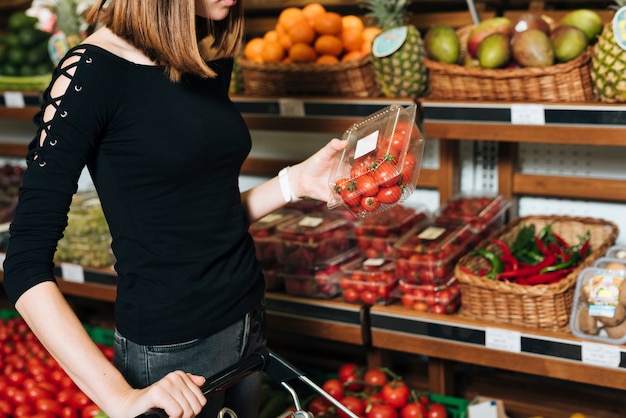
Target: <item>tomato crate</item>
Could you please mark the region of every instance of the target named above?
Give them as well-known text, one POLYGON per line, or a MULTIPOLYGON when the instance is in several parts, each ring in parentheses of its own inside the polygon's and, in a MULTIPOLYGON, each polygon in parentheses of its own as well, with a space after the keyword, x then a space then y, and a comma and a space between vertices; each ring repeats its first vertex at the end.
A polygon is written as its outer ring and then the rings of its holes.
POLYGON ((398 286, 399 296, 403 307, 420 312, 427 312, 439 314, 449 314, 456 313, 460 306, 461 301, 460 292, 460 285, 454 276, 450 275, 448 280, 444 283, 440 284, 435 284, 431 282, 425 283, 421 283, 409 280, 401 279, 398 286))
POLYGON ((465 253, 469 245, 475 241, 475 235, 469 224, 461 225, 429 221, 418 225, 400 237, 394 246, 394 254, 396 262, 396 275, 401 279, 406 279, 424 282, 445 283, 459 258, 465 253))
POLYGON ((318 299, 332 299, 340 294, 339 280, 342 274, 341 269, 342 264, 348 262, 359 255, 355 248, 350 251, 344 253, 332 259, 326 264, 317 265, 312 267, 308 267, 291 264, 284 264, 281 272, 283 279, 285 290, 287 294, 318 299))
POLYGON ((278 259, 278 254, 280 243, 276 231, 277 226, 283 223, 302 215, 301 211, 294 209, 281 208, 267 215, 250 225, 249 231, 254 240, 257 258, 261 263, 274 262, 278 259))
POLYGON ((395 274, 395 263, 393 260, 378 258, 364 258, 360 257, 350 262, 346 263, 341 266, 341 270, 342 274, 339 280, 339 286, 341 290, 343 300, 350 303, 357 303, 369 305, 387 305, 396 299, 392 292, 397 288, 398 280, 395 274))
POLYGON ((9 320, 14 318, 18 318, 20 317, 19 313, 15 310, 9 309, 0 309, 0 319, 5 320, 9 320))
POLYGON ((340 217, 329 217, 306 214, 277 226, 277 232, 280 239, 280 245, 278 253, 278 261, 284 264, 312 268, 319 265, 330 264, 331 260, 344 255, 357 248, 353 236, 353 222, 340 217))
POLYGON ((501 195, 494 196, 461 194, 451 199, 438 210, 435 215, 436 221, 443 223, 448 223, 469 224, 473 230, 477 235, 477 240, 481 240, 489 236, 503 226, 506 220, 507 211, 511 205, 511 201, 506 199, 501 195))
POLYGON ((106 328, 100 327, 95 327, 84 325, 85 328, 91 338, 95 343, 103 345, 109 347, 113 347, 114 343, 114 330, 106 328))
POLYGON ((433 393, 429 393, 428 395, 431 402, 434 403, 438 403, 442 404, 445 408, 448 414, 448 418, 467 418, 468 415, 467 410, 471 402, 467 399, 437 394, 433 393))
POLYGON ((366 258, 388 258, 393 255, 394 245, 398 238, 421 222, 428 220, 430 215, 426 209, 406 207, 402 205, 396 205, 388 210, 366 218, 357 220, 354 229, 357 247, 366 258))

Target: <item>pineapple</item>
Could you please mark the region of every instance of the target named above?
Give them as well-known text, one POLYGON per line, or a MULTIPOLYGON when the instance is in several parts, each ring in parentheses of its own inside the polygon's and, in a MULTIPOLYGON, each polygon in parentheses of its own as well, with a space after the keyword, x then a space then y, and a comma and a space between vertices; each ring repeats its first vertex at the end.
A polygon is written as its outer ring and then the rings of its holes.
MULTIPOLYGON (((591 77, 593 84, 594 93, 602 102, 615 103, 622 103, 626 102, 626 50, 621 47, 616 40, 612 24, 608 23, 604 27, 597 40, 592 59, 591 77)), ((617 10, 626 5, 626 0, 615 0, 616 5, 611 6, 612 9, 617 10)))
POLYGON ((407 23, 409 0, 365 0, 364 7, 369 10, 366 16, 372 20, 374 24, 381 28, 383 32, 375 38, 372 44, 371 60, 375 79, 383 94, 388 97, 401 98, 415 98, 423 96, 428 88, 428 73, 423 61, 425 50, 420 32, 415 26, 407 23))
POLYGON ((77 45, 81 42, 82 38, 80 34, 80 25, 79 16, 77 10, 77 5, 74 0, 57 0, 55 6, 55 12, 57 19, 57 28, 65 34, 67 43, 70 48, 77 45))

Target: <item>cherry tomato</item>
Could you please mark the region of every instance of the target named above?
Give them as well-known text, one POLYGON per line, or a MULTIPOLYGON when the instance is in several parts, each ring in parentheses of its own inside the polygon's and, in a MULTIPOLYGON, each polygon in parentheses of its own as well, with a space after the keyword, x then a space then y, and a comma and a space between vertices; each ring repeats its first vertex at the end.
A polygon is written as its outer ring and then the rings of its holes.
POLYGON ((307 410, 313 414, 314 416, 327 415, 329 407, 327 400, 323 397, 319 396, 312 399, 307 406, 307 410))
POLYGON ((387 404, 381 403, 383 404, 374 404, 371 408, 366 414, 366 418, 397 418, 398 414, 395 408, 387 404))
POLYGON ((340 400, 343 396, 344 390, 343 385, 340 380, 336 379, 329 379, 323 384, 322 389, 334 398, 340 400))
POLYGON ((399 201, 402 196, 402 190, 400 186, 396 185, 392 185, 390 186, 380 187, 378 194, 377 192, 376 198, 382 203, 387 204, 393 204, 399 201))
POLYGON ((400 174, 398 173, 397 168, 394 164, 388 161, 384 161, 378 165, 373 172, 374 178, 380 187, 387 187, 395 185, 399 182, 400 178, 400 174))
POLYGON ((427 418, 447 418, 448 414, 443 404, 437 403, 431 403, 428 410, 427 414, 427 418))
POLYGON ((60 418, 79 418, 78 410, 75 408, 68 406, 64 406, 61 411, 60 418))
POLYGON ((367 197, 374 196, 378 193, 379 189, 378 184, 373 176, 368 174, 363 174, 355 179, 356 183, 356 191, 363 197, 367 197))
POLYGON ((88 405, 81 410, 81 415, 80 413, 81 418, 91 418, 97 415, 101 410, 98 406, 92 403, 88 405))
POLYGON ((388 378, 386 373, 379 369, 370 369, 366 371, 363 377, 364 382, 370 386, 379 387, 383 386, 388 382, 388 378))
POLYGON ((410 391, 407 385, 403 381, 395 380, 389 382, 382 387, 381 394, 384 401, 391 406, 398 409, 403 407, 407 404, 409 399, 410 391))
MULTIPOLYGON (((341 366, 338 372, 338 378, 346 387, 349 390, 355 391, 360 389, 362 385, 354 382, 359 382, 362 374, 362 369, 354 363, 348 363, 341 366)), ((353 275, 353 281, 355 278, 353 275)))
POLYGON ((63 407, 61 403, 56 400, 52 399, 47 399, 38 399, 35 403, 35 407, 37 411, 42 412, 48 412, 53 414, 57 416, 61 415, 63 407))
POLYGON ((419 402, 412 402, 403 407, 400 412, 400 418, 426 418, 426 410, 424 406, 419 402))
POLYGON ((361 208, 369 212, 372 212, 376 210, 380 207, 380 203, 382 203, 375 197, 370 197, 364 197, 361 201, 361 208))
MULTIPOLYGON (((365 403, 356 397, 354 396, 346 396, 340 400, 341 404, 347 407, 348 411, 349 410, 358 416, 362 416, 365 411, 365 403)), ((339 409, 337 407, 337 412, 340 417, 344 418, 348 418, 348 415, 339 409)))
POLYGON ((367 289, 362 292, 361 291, 360 297, 363 303, 367 305, 372 305, 376 303, 378 299, 378 296, 376 292, 372 290, 368 289, 367 289))
POLYGON ((411 183, 413 179, 413 176, 417 166, 417 162, 415 157, 410 151, 406 156, 402 167, 401 176, 401 182, 403 185, 407 185, 411 183))

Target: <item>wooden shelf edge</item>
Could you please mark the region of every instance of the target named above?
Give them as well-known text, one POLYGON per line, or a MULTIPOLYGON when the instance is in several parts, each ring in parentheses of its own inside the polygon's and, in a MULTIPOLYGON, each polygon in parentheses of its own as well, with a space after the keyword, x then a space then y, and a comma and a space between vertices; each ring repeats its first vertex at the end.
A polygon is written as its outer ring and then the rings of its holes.
POLYGON ((626 191, 623 180, 599 179, 582 178, 578 177, 536 175, 519 173, 513 174, 513 193, 520 195, 529 195, 542 196, 554 198, 579 198, 584 195, 585 199, 596 200, 620 202, 626 202, 626 191))

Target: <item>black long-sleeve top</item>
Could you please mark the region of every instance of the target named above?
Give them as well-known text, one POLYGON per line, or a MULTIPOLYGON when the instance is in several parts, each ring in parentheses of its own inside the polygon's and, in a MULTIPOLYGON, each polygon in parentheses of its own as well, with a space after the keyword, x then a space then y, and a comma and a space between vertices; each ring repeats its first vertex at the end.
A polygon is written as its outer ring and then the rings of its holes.
POLYGON ((169 344, 207 336, 230 324, 261 303, 264 287, 262 274, 255 257, 254 244, 248 232, 249 222, 242 207, 238 182, 240 169, 251 148, 250 134, 239 112, 228 97, 228 87, 232 66, 232 60, 218 60, 211 63, 219 75, 211 80, 187 76, 179 83, 171 83, 160 67, 134 64, 96 46, 80 45, 72 50, 55 71, 51 85, 60 80, 72 79, 62 98, 51 97, 50 87, 44 93, 45 104, 34 119, 39 131, 29 146, 27 164, 4 266, 4 284, 9 298, 15 302, 26 290, 40 282, 53 280, 53 254, 67 222, 67 213, 81 173, 86 164, 98 193, 110 228, 119 281, 115 306, 116 327, 125 336, 138 344, 169 344), (48 124, 43 121, 43 110, 51 101, 57 105, 54 117, 48 124), (46 138, 41 146, 39 135, 43 129, 46 138))

